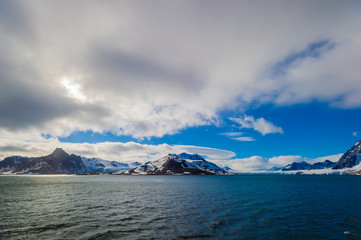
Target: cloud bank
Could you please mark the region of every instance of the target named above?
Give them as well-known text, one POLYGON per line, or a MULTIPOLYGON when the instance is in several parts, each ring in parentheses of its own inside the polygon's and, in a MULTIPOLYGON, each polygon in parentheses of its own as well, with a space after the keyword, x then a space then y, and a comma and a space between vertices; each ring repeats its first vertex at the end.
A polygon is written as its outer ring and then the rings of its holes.
MULTIPOLYGON (((360 4, 356 1, 327 1, 327 8, 324 1, 165 1, 31 1, 0 1, 0 47, 2 51, 0 59, 0 132, 8 137, 21 136, 25 139, 42 133, 54 136, 65 136, 74 131, 112 132, 119 135, 129 135, 139 139, 152 136, 160 137, 166 134, 174 134, 188 127, 215 124, 221 120, 219 112, 229 109, 246 109, 253 104, 288 105, 313 101, 325 102, 335 107, 352 108, 361 106, 361 57, 360 4)), ((242 126, 253 128, 263 134, 278 132, 282 134, 282 130, 263 119, 244 118, 238 120, 242 126)))

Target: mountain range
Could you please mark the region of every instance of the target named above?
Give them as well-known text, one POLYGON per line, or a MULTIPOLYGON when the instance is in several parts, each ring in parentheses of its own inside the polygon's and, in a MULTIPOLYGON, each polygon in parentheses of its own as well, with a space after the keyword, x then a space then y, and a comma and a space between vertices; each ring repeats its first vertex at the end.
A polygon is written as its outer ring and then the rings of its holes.
POLYGON ((50 155, 39 157, 35 157, 31 158, 18 156, 7 157, 2 161, 0 161, 0 172, 3 172, 19 174, 88 174, 99 173, 132 174, 155 174, 159 175, 172 174, 202 174, 206 175, 213 174, 227 174, 227 171, 206 160, 197 154, 182 153, 178 155, 174 154, 170 154, 160 159, 142 164, 138 162, 134 162, 130 164, 104 160, 99 158, 88 158, 66 153, 63 149, 57 148, 50 155))
POLYGON ((87 174, 95 172, 104 173, 111 173, 123 170, 129 170, 141 164, 136 162, 131 164, 121 163, 114 161, 108 161, 97 158, 89 158, 83 157, 73 154, 70 155, 60 148, 56 148, 50 155, 39 157, 30 157, 32 158, 17 156, 8 157, 1 161, 0 162, 0 172, 8 172, 20 174, 87 174))
POLYGON ((304 170, 311 170, 322 169, 326 169, 333 168, 336 164, 336 163, 329 160, 325 160, 324 162, 317 162, 313 164, 310 164, 304 161, 300 162, 294 162, 280 169, 281 171, 285 171, 304 170))
MULTIPOLYGON (((62 148, 56 148, 53 153, 46 156, 38 157, 32 157, 12 156, 0 161, 0 173, 21 174, 86 174, 99 173, 122 174, 147 174, 152 175, 181 174, 200 174, 204 175, 215 174, 228 174, 233 170, 227 167, 221 168, 215 164, 206 160, 198 154, 190 154, 186 153, 176 154, 171 153, 159 159, 142 164, 138 162, 134 162, 130 164, 104 160, 99 158, 89 158, 67 153, 62 148)), ((302 173, 322 174, 325 173, 338 173, 343 172, 351 174, 361 174, 361 139, 344 154, 341 157, 336 163, 328 160, 311 164, 306 162, 294 162, 281 168, 274 167, 268 170, 274 172, 285 172, 302 171, 302 173)))
POLYGON ((283 172, 287 171, 291 171, 312 170, 329 169, 335 172, 338 170, 343 170, 350 171, 350 173, 361 173, 361 164, 360 166, 361 158, 361 140, 357 141, 347 152, 343 154, 337 162, 333 162, 329 160, 325 160, 324 162, 319 162, 312 164, 310 164, 304 161, 300 162, 294 162, 278 170, 283 172))

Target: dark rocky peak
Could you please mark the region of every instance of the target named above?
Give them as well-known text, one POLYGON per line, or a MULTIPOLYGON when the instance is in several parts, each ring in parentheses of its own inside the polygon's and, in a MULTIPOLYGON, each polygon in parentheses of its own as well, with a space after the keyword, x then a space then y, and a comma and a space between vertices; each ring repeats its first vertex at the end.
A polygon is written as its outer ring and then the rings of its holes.
POLYGON ((360 140, 356 142, 353 147, 346 152, 346 153, 351 154, 361 154, 361 140, 360 140))
POLYGON ((359 164, 360 160, 360 156, 357 155, 361 155, 361 140, 359 140, 359 141, 355 143, 353 147, 348 150, 345 154, 343 154, 339 160, 333 168, 333 169, 337 169, 350 168, 354 167, 354 166, 359 164))
POLYGON ((69 155, 69 154, 65 152, 62 148, 56 148, 53 153, 49 155, 51 157, 55 159, 63 159, 68 157, 69 155))

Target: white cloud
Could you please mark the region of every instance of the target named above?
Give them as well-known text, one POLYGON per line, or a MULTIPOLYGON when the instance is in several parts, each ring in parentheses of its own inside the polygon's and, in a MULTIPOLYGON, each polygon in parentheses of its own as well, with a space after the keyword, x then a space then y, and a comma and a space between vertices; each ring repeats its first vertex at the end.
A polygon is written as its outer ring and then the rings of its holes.
POLYGON ((351 134, 355 137, 358 137, 359 133, 360 132, 356 131, 351 134))
POLYGON ((231 158, 235 156, 235 153, 231 151, 219 149, 204 147, 197 146, 183 145, 173 145, 172 148, 176 153, 186 152, 189 153, 197 153, 197 154, 206 156, 208 160, 217 159, 227 159, 231 158))
POLYGON ((244 135, 244 133, 242 132, 223 132, 225 133, 220 133, 220 135, 223 135, 229 137, 235 137, 244 135))
MULTIPOLYGON (((174 134, 188 127, 213 124, 219 121, 219 112, 226 109, 247 109, 250 104, 272 103, 282 105, 315 101, 322 101, 337 107, 359 107, 361 103, 360 65, 361 59, 360 5, 355 1, 329 1, 326 8, 321 1, 226 1, 143 1, 2 1, 0 9, 0 102, 0 129, 29 135, 35 131, 56 136, 67 135, 76 130, 111 131, 117 134, 130 135, 137 138, 174 134), (82 76, 65 91, 58 80, 64 76, 82 76), (314 43, 328 41, 333 47, 310 48, 314 43), (281 75, 273 74, 280 63, 284 64, 281 75)), ((263 134, 283 131, 262 118, 247 123, 263 134)))
POLYGON ((223 167, 227 166, 236 171, 241 172, 249 172, 262 169, 262 170, 266 168, 264 167, 267 166, 267 159, 259 156, 251 156, 253 157, 246 158, 227 160, 218 162, 219 165, 223 167))
POLYGON ((240 128, 250 128, 261 133, 263 135, 269 134, 272 133, 279 133, 283 134, 283 129, 280 127, 278 127, 263 118, 255 119, 254 117, 245 115, 244 116, 237 118, 230 118, 230 120, 240 124, 240 128))
POLYGON ((256 140, 252 137, 246 136, 241 136, 245 134, 242 132, 225 132, 220 134, 221 135, 223 135, 228 137, 233 140, 240 141, 254 141, 256 140))
POLYGON ((247 141, 245 142, 250 141, 254 141, 256 140, 252 137, 237 137, 233 138, 230 138, 237 141, 247 141))
POLYGON ((302 156, 294 155, 287 155, 285 156, 276 156, 268 159, 268 162, 269 166, 274 167, 282 167, 287 165, 293 162, 301 162, 305 160, 305 158, 300 157, 302 156))

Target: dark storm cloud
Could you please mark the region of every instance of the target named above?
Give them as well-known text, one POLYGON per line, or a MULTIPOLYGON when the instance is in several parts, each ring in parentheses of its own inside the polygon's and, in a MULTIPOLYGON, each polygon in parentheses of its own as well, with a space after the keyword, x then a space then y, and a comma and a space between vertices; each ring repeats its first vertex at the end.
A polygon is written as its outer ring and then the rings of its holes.
POLYGON ((2 34, 2 39, 10 36, 25 40, 30 41, 34 36, 32 31, 31 20, 26 12, 21 5, 19 1, 12 1, 0 0, 0 30, 2 34))
POLYGON ((27 149, 22 147, 10 145, 6 145, 4 146, 0 146, 0 152, 28 152, 31 151, 27 149))
POLYGON ((0 44, 2 51, 0 58, 0 128, 16 129, 39 125, 55 118, 69 114, 77 108, 75 104, 65 98, 56 92, 52 92, 42 81, 42 77, 29 60, 32 60, 23 56, 34 47, 36 35, 31 25, 31 21, 21 5, 16 1, 0 1, 0 44))
POLYGON ((170 67, 153 60, 146 56, 143 56, 109 48, 99 47, 94 50, 89 58, 90 59, 88 68, 93 70, 94 78, 94 84, 97 84, 100 88, 109 86, 113 89, 114 86, 120 86, 128 88, 127 90, 132 89, 130 88, 142 89, 144 85, 170 85, 174 87, 180 87, 192 91, 198 91, 203 87, 203 83, 196 73, 190 69, 173 69, 170 67))
POLYGON ((11 129, 21 129, 31 127, 39 126, 52 120, 83 112, 83 115, 87 115, 91 116, 99 113, 99 117, 108 115, 106 108, 100 106, 87 104, 79 104, 73 101, 65 95, 62 89, 50 87, 42 74, 34 67, 26 61, 31 59, 23 58, 12 54, 12 49, 3 49, 0 59, 0 128, 11 129))
POLYGON ((37 125, 53 119, 70 113, 76 108, 75 104, 61 96, 55 92, 52 92, 40 83, 39 82, 39 77, 34 70, 28 68, 22 64, 9 61, 6 56, 0 56, 0 123, 0 127, 14 129, 19 128, 23 128, 28 126, 37 125))
POLYGON ((47 67, 43 62, 42 55, 44 55, 42 48, 48 45, 42 47, 43 40, 39 38, 39 33, 44 34, 44 31, 40 31, 36 27, 33 17, 26 8, 27 5, 20 1, 0 1, 0 45, 1 49, 0 62, 0 128, 12 130, 23 129, 30 127, 38 127, 51 121, 60 118, 77 115, 80 118, 85 119, 98 113, 100 118, 109 114, 105 107, 102 107, 95 104, 79 104, 67 96, 65 91, 59 87, 55 87, 51 84, 59 80, 50 75, 46 75, 47 67))
POLYGON ((57 118, 66 116, 79 111, 99 113, 104 117, 107 113, 103 107, 77 104, 62 94, 46 86, 39 80, 40 76, 33 71, 23 66, 8 62, 0 57, 0 127, 12 129, 24 128, 33 126, 37 126, 57 118))

